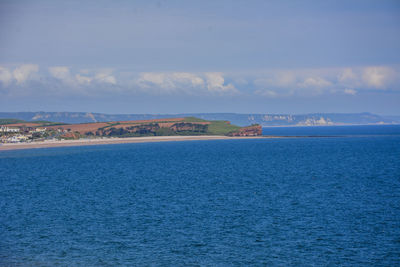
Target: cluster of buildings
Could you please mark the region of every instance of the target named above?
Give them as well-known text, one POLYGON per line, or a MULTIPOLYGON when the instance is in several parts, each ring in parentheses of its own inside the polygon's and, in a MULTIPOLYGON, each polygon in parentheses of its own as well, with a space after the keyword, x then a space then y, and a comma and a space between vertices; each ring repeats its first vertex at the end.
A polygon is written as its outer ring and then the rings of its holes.
POLYGON ((0 133, 16 133, 20 132, 20 129, 16 127, 0 126, 0 133))
POLYGON ((38 127, 18 127, 0 126, 0 143, 9 143, 28 142, 36 138, 40 138, 45 134, 47 130, 46 128, 38 127))

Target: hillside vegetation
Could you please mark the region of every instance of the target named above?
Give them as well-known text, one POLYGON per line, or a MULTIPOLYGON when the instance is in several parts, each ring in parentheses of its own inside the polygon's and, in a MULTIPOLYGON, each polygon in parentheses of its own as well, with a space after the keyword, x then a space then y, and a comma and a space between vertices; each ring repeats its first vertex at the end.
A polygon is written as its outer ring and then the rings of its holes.
POLYGON ((169 136, 180 135, 184 136, 193 135, 218 135, 241 136, 250 136, 261 135, 261 127, 257 128, 251 127, 241 127, 231 124, 229 121, 221 120, 210 121, 194 117, 185 117, 183 118, 166 118, 151 120, 127 121, 116 121, 76 124, 67 124, 45 121, 37 121, 27 122, 22 120, 12 119, 1 119, 0 123, 11 125, 11 126, 24 128, 29 127, 45 127, 47 132, 56 132, 61 133, 60 138, 73 138, 75 139, 83 137, 124 137, 147 136, 169 136))
POLYGON ((234 125, 230 124, 226 121, 214 121, 209 125, 208 130, 209 134, 214 135, 226 135, 232 132, 239 130, 241 127, 234 125))
POLYGON ((6 119, 0 119, 0 125, 6 125, 11 124, 22 123, 26 122, 24 120, 14 119, 10 119, 4 118, 6 119))
POLYGON ((0 125, 19 124, 25 124, 23 123, 30 124, 36 124, 37 127, 53 126, 62 125, 66 125, 66 123, 55 122, 49 121, 28 121, 17 119, 7 118, 3 118, 5 119, 0 119, 0 125))

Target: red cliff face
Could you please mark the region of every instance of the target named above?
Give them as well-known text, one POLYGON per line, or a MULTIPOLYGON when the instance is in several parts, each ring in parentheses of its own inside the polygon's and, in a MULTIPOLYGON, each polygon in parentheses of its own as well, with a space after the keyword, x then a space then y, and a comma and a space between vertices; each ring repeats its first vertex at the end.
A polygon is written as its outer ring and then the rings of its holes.
POLYGON ((252 126, 244 127, 240 129, 237 131, 233 132, 227 135, 232 136, 261 136, 262 134, 262 127, 259 125, 254 125, 252 126))
POLYGON ((71 132, 67 133, 66 133, 61 136, 62 138, 66 138, 75 139, 73 140, 79 139, 79 134, 71 132))

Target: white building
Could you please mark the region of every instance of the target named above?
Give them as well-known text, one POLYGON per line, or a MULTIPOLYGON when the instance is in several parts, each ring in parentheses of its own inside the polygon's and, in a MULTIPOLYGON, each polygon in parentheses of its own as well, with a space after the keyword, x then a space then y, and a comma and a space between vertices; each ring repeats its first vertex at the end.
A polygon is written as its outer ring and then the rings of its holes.
POLYGON ((10 137, 6 140, 9 142, 14 143, 19 142, 23 142, 28 140, 28 137, 23 135, 18 135, 10 137))
POLYGON ((41 132, 42 133, 46 131, 48 129, 44 128, 36 128, 35 131, 37 132, 41 132))
POLYGON ((35 128, 35 129, 28 132, 32 133, 42 133, 46 132, 47 128, 35 128))
POLYGON ((0 132, 9 133, 16 133, 20 132, 20 129, 19 128, 11 127, 4 126, 0 126, 0 132))

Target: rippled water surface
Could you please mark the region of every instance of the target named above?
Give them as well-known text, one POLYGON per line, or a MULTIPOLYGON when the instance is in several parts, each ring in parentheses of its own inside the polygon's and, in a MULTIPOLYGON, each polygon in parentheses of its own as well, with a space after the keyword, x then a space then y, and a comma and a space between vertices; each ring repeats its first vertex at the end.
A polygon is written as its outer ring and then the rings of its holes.
POLYGON ((302 126, 290 127, 292 126, 284 127, 269 127, 263 128, 263 135, 290 136, 385 136, 396 136, 400 135, 400 125, 357 125, 355 126, 302 126))
POLYGON ((388 136, 329 138, 305 138, 249 140, 198 141, 57 148, 0 152, 0 266, 113 266, 117 265, 210 266, 245 266, 249 265, 288 266, 378 266, 396 266, 400 259, 400 136, 388 136))

